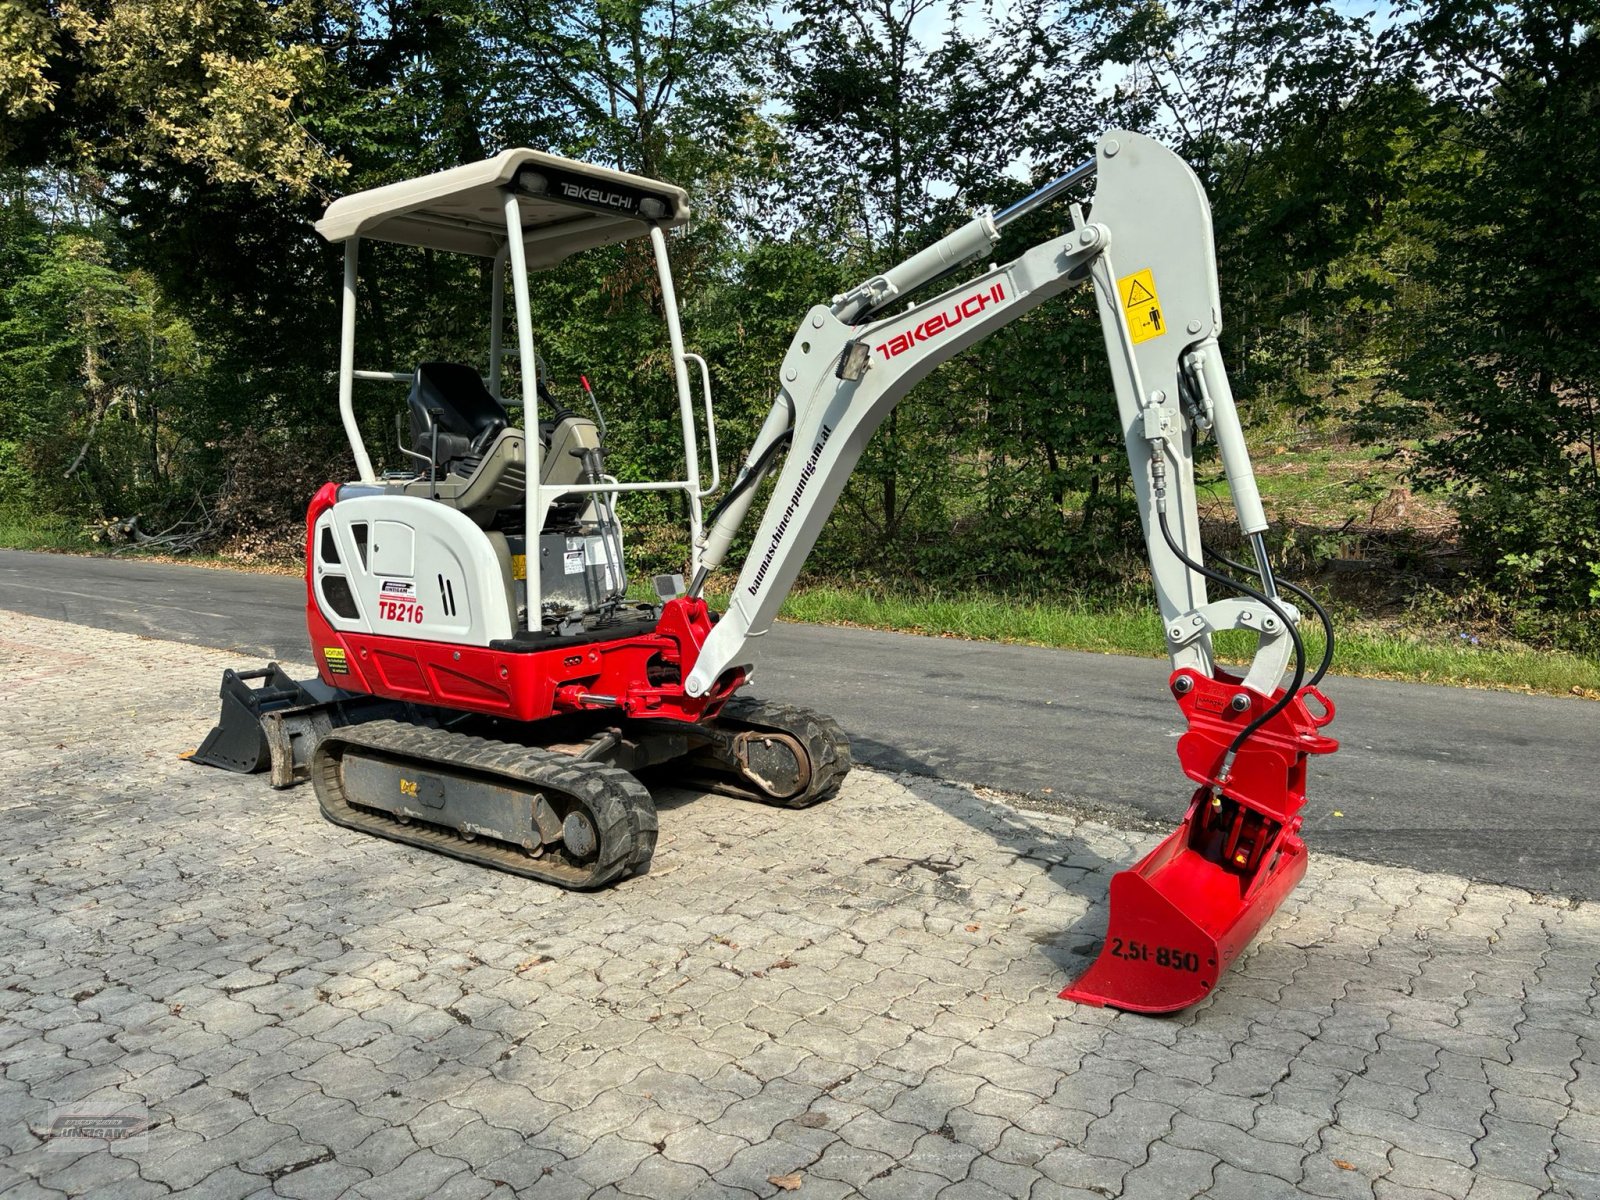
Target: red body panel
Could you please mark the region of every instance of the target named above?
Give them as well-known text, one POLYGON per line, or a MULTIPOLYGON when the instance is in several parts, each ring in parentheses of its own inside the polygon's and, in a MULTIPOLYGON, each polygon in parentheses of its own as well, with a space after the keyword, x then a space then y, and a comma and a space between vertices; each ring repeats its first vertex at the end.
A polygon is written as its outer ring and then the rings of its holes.
POLYGON ((714 622, 703 600, 680 597, 666 603, 654 631, 615 640, 532 651, 512 651, 390 636, 335 631, 324 618, 314 598, 313 540, 316 521, 337 499, 337 485, 329 483, 317 492, 307 512, 307 624, 319 672, 325 683, 351 691, 528 722, 575 711, 620 708, 629 716, 695 721, 713 715, 742 682, 742 674, 724 680, 707 696, 689 697, 680 682, 691 671, 714 622), (588 697, 615 698, 615 704, 588 697))

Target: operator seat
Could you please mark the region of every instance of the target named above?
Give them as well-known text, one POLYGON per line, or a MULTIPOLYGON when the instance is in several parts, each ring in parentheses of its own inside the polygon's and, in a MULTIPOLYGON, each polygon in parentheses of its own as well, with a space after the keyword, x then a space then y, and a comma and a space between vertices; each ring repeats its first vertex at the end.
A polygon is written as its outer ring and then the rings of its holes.
POLYGON ((412 449, 424 457, 430 457, 441 476, 453 470, 468 475, 477 467, 479 461, 499 433, 511 424, 507 410, 487 389, 480 375, 469 365, 444 362, 424 362, 417 366, 408 400, 412 449), (437 428, 437 448, 435 452, 435 428, 437 428))
MULTIPOLYGON (((521 507, 525 501, 527 449, 524 430, 510 425, 507 410, 485 387, 482 379, 470 365, 430 361, 417 366, 409 399, 412 444, 419 459, 434 464, 400 487, 406 494, 426 497, 457 509, 486 529, 500 512, 521 507), (437 455, 432 458, 435 426, 438 430, 437 455)), ((547 449, 560 418, 573 416, 557 405, 543 378, 537 384, 541 400, 554 410, 553 419, 540 422, 540 444, 547 449)), ((577 468, 571 456, 558 453, 545 458, 543 483, 564 481, 577 468)), ((568 498, 553 503, 549 520, 563 516, 562 508, 584 507, 589 500, 568 498)))

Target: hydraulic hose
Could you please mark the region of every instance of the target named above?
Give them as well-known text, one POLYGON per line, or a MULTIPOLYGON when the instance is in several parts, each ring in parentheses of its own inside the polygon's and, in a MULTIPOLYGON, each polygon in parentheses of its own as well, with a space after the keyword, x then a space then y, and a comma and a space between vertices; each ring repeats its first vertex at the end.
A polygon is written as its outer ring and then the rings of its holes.
MULTIPOLYGON (((1281 589, 1290 591, 1303 600, 1314 610, 1324 630, 1325 646, 1321 661, 1317 669, 1304 686, 1314 687, 1320 683, 1330 668, 1334 657, 1335 634, 1331 618, 1325 609, 1307 589, 1290 581, 1279 578, 1275 581, 1281 589)), ((1247 574, 1253 573, 1252 568, 1237 562, 1207 547, 1202 547, 1205 555, 1233 570, 1247 574)))
POLYGON ((1295 667, 1293 681, 1276 702, 1241 730, 1227 749, 1220 774, 1225 777, 1234 756, 1250 737, 1294 701, 1305 680, 1307 660, 1304 644, 1294 623, 1280 604, 1261 591, 1212 569, 1190 557, 1177 542, 1171 531, 1166 512, 1166 470, 1164 444, 1158 441, 1153 445, 1151 472, 1158 524, 1167 546, 1183 565, 1211 581, 1245 595, 1267 607, 1282 621, 1291 639, 1295 655, 1295 667))
POLYGON ((704 520, 703 524, 708 528, 714 524, 731 503, 751 487, 756 485, 764 478, 766 470, 774 456, 788 447, 792 440, 792 429, 774 440, 753 464, 748 464, 723 497, 704 520))

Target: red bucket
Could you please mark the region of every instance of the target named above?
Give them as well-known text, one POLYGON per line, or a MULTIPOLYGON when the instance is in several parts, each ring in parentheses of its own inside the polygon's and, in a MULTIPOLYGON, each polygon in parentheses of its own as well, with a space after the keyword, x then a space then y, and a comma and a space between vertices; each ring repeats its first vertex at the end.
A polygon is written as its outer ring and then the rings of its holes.
POLYGON ((1201 784, 1181 825, 1135 865, 1114 875, 1109 890, 1110 918, 1104 947, 1091 968, 1059 994, 1063 999, 1148 1013, 1177 1011, 1203 999, 1303 877, 1307 867, 1306 847, 1298 835, 1307 755, 1333 752, 1338 743, 1317 732, 1333 718, 1334 708, 1320 693, 1308 688, 1242 746, 1225 780, 1215 780, 1237 730, 1276 700, 1243 693, 1235 678, 1208 679, 1187 670, 1173 674, 1174 691, 1191 724, 1178 749, 1186 773, 1201 784), (1251 707, 1236 712, 1229 701, 1240 693, 1251 697, 1251 707), (1313 698, 1324 711, 1313 717, 1304 697, 1313 698))

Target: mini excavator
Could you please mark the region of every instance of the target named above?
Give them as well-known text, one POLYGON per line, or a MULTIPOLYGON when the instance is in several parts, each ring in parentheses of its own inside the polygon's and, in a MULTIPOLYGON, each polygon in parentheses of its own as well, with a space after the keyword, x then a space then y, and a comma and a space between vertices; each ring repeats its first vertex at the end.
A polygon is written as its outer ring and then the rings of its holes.
POLYGON ((1264 536, 1267 526, 1218 342, 1221 314, 1209 203, 1197 178, 1177 156, 1142 134, 1115 130, 1100 138, 1094 158, 1000 212, 983 211, 930 247, 807 312, 780 367, 777 394, 741 468, 708 515, 701 505, 721 488, 707 362, 684 348, 666 234, 690 220, 686 192, 663 182, 525 149, 337 199, 316 228, 345 252, 338 404, 359 478, 319 489, 306 513, 306 617, 319 678, 296 682, 277 666, 223 675, 221 722, 193 757, 235 771, 269 770, 275 787, 310 780, 326 818, 341 825, 566 888, 593 889, 648 870, 659 826, 641 770, 791 809, 819 803, 837 792, 851 765, 850 741, 828 716, 742 696, 774 619, 872 434, 899 400, 936 366, 1078 283, 1093 287, 1172 668, 1168 684, 1187 722, 1177 755, 1196 788, 1180 827, 1112 881, 1106 946, 1063 997, 1142 1012, 1174 1011, 1204 998, 1307 870, 1300 827, 1308 758, 1338 748, 1322 731, 1335 712, 1317 687, 1331 660, 1331 626, 1320 666, 1310 670, 1294 597, 1328 620, 1307 591, 1273 577, 1264 536), (604 414, 558 403, 535 345, 528 276, 581 251, 640 237, 652 244, 683 443, 681 478, 622 482, 607 472, 604 414), (406 372, 355 367, 359 243, 386 241, 492 261, 487 376, 468 364, 427 361, 406 372), (619 504, 643 490, 681 494, 692 553, 686 574, 655 576, 652 602, 630 599, 619 504), (1207 553, 1201 542, 1193 468, 1195 438, 1215 439, 1253 567, 1207 553), (375 472, 353 405, 358 382, 408 387, 402 471, 375 472), (777 477, 726 609, 714 614, 703 595, 708 574, 722 566, 763 482, 777 477), (988 260, 1008 224, 1065 199, 1072 228, 999 266, 988 260), (1218 666, 1211 638, 1224 630, 1251 630, 1257 648, 1242 674, 1218 666), (515 343, 504 338, 508 267, 515 343))

